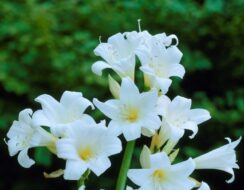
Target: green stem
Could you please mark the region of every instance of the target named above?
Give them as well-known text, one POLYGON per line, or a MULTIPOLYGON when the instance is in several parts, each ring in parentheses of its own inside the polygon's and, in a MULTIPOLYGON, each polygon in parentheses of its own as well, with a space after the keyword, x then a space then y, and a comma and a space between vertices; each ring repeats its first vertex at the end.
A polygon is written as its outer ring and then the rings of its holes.
POLYGON ((85 181, 88 177, 90 173, 90 170, 89 169, 87 170, 86 171, 82 176, 80 179, 81 180, 78 180, 77 184, 78 188, 82 186, 83 185, 85 185, 85 181))
POLYGON ((130 166, 131 161, 134 150, 135 144, 135 139, 134 141, 130 141, 127 143, 123 158, 119 174, 117 181, 116 188, 116 190, 125 190, 125 188, 127 177, 128 170, 130 166))

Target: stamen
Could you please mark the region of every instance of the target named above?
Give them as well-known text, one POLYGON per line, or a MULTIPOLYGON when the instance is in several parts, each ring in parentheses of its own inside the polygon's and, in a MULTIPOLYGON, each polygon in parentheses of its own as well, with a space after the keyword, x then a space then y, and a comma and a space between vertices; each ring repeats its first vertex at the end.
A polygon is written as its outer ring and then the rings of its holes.
POLYGON ((86 148, 81 150, 79 154, 80 158, 85 161, 89 160, 92 156, 92 152, 90 147, 88 147, 86 148))
POLYGON ((130 122, 135 122, 138 118, 138 110, 133 108, 129 108, 128 110, 128 114, 126 119, 130 122))
POLYGON ((100 34, 99 38, 99 42, 102 43, 101 38, 102 38, 100 34))
POLYGON ((138 29, 140 33, 141 31, 141 24, 140 26, 141 19, 136 20, 138 21, 138 29))
POLYGON ((157 179, 158 180, 162 181, 165 177, 165 173, 160 169, 156 170, 153 172, 153 177, 157 179))

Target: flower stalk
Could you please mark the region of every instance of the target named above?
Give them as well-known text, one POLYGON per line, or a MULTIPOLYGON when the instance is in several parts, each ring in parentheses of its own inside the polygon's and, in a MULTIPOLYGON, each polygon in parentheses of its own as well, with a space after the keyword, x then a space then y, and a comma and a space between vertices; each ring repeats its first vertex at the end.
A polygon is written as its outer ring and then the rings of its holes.
POLYGON ((85 185, 85 180, 88 179, 89 173, 90 175, 90 170, 89 169, 87 170, 86 171, 78 181, 77 184, 78 188, 84 185, 85 185))
POLYGON ((119 174, 116 186, 116 190, 124 190, 125 188, 127 177, 128 169, 129 169, 133 154, 135 145, 135 140, 131 141, 130 141, 127 143, 123 158, 119 174))

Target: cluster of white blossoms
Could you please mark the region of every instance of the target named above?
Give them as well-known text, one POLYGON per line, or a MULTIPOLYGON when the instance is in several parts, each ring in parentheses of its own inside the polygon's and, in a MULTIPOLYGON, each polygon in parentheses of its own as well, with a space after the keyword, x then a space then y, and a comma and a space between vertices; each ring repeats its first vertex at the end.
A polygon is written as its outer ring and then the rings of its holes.
MULTIPOLYGON (((184 135, 186 129, 191 131, 189 138, 193 139, 198 131, 198 125, 210 119, 210 115, 207 110, 199 108, 191 108, 191 99, 177 96, 171 100, 166 94, 172 82, 171 77, 183 78, 186 70, 180 63, 183 54, 178 48, 178 38, 174 35, 167 36, 165 33, 153 35, 146 31, 118 33, 108 38, 106 43, 100 42, 93 52, 103 60, 95 62, 92 66, 92 71, 96 74, 101 76, 104 69, 108 68, 113 70, 120 78, 120 83, 109 75, 109 88, 114 98, 103 102, 95 98, 91 102, 78 92, 65 91, 59 102, 51 96, 46 94, 41 95, 35 99, 41 105, 41 109, 34 112, 30 109, 26 109, 20 112, 18 121, 14 121, 7 135, 7 143, 10 156, 18 155, 18 161, 25 169, 30 167, 36 162, 28 156, 28 149, 42 146, 46 147, 59 158, 66 161, 65 168, 44 176, 49 177, 56 177, 62 175, 67 180, 80 180, 80 189, 85 189, 84 183, 91 172, 99 176, 112 166, 109 157, 122 152, 121 134, 129 144, 142 136, 152 139, 150 146, 144 145, 140 157, 141 169, 127 169, 122 163, 122 169, 131 181, 136 185, 138 190, 189 190, 193 189, 204 190, 210 190, 208 184, 192 177, 194 171, 200 169, 212 169, 221 170, 229 173, 233 176, 227 182, 234 182, 234 173, 233 169, 237 168, 235 148, 241 142, 241 137, 233 142, 227 137, 228 144, 195 158, 190 158, 185 161, 174 163, 180 148, 175 148, 177 144, 184 135), (85 113, 89 107, 93 110, 97 107, 109 120, 108 126, 104 120, 97 123, 91 116, 85 113), (144 76, 144 86, 146 91, 140 92, 136 83, 137 78, 135 72, 137 62, 139 62, 139 70, 144 76)), ((130 186, 125 187, 125 181, 119 179, 115 190, 133 190, 130 186)), ((126 158, 128 147, 125 151, 125 160, 131 158, 126 158)))

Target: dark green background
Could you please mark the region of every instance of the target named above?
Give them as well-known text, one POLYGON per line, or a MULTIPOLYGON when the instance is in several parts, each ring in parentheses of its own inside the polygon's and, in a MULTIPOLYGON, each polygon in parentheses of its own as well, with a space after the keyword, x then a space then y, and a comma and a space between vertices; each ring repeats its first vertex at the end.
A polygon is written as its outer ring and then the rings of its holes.
MULTIPOLYGON (((82 91, 85 96, 90 100, 94 97, 104 100, 111 96, 108 90, 107 77, 108 72, 104 73, 103 77, 98 77, 93 74, 90 69, 93 62, 100 59, 93 54, 93 50, 99 42, 98 37, 102 35, 102 41, 106 41, 107 37, 119 32, 137 30, 137 19, 142 18, 142 29, 148 30, 153 34, 164 32, 177 35, 180 42, 179 47, 184 54, 182 62, 187 71, 184 80, 175 79, 168 95, 172 98, 177 95, 193 98, 193 107, 202 107, 207 109, 211 112, 212 120, 199 126, 200 130, 194 140, 189 140, 186 136, 178 146, 181 147, 181 159, 185 159, 189 156, 195 156, 224 144, 224 137, 230 137, 235 140, 244 133, 244 91, 243 87, 244 61, 243 41, 244 27, 244 0, 238 0, 181 0, 154 0, 129 1, 103 0, 92 1, 66 0, 1 0, 0 6, 0 120, 1 139, 3 139, 13 120, 17 119, 19 111, 27 107, 35 109, 39 108, 38 104, 34 102, 34 98, 41 94, 46 93, 50 94, 56 98, 60 97, 64 90, 82 91)), ((29 154, 37 160, 37 164, 30 169, 21 168, 17 162, 16 157, 10 158, 3 140, 0 141, 0 190, 7 190, 72 190, 76 189, 76 183, 71 181, 65 181, 61 178, 50 180, 43 179, 42 171, 50 171, 64 167, 65 162, 51 155, 44 149, 36 149, 29 154)), ((236 170, 236 181, 228 186, 225 182, 229 175, 219 171, 199 171, 194 174, 197 179, 207 181, 214 190, 241 190, 241 176, 244 170, 236 170)), ((112 156, 113 166, 98 179, 92 174, 87 185, 91 189, 105 188, 113 190, 121 159, 121 155, 112 156)), ((138 140, 132 167, 139 167, 138 156, 143 143, 150 143, 146 137, 138 140)), ((240 168, 244 168, 243 161, 242 143, 240 144, 237 151, 240 168)), ((102 118, 98 111, 92 114, 98 119, 102 118)))

